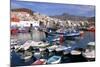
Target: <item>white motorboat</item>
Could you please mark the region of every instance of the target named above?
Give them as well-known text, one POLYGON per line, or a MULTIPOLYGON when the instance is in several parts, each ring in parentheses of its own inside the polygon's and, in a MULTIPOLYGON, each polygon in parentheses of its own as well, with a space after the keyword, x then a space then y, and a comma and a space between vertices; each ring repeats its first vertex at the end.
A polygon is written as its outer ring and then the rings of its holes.
POLYGON ((95 57, 95 51, 93 49, 92 51, 86 50, 83 54, 84 57, 88 59, 94 59, 95 57))
POLYGON ((10 48, 15 50, 19 48, 20 48, 20 44, 19 46, 18 41, 17 39, 11 39, 11 44, 10 48))
POLYGON ((41 47, 46 47, 50 44, 49 43, 45 43, 41 41, 39 42, 32 41, 31 46, 36 47, 43 48, 41 47))
POLYGON ((90 45, 91 46, 95 46, 95 42, 90 42, 89 41, 88 46, 90 45))
MULTIPOLYGON (((26 41, 23 45, 22 44, 18 50, 20 50, 22 48, 25 50, 27 50, 31 47, 36 48, 43 48, 48 46, 49 44, 50 43, 45 43, 41 41, 39 42, 34 41, 30 40, 26 41)), ((40 50, 41 50, 42 49, 40 49, 40 50)))
POLYGON ((87 44, 87 48, 85 50, 82 54, 85 58, 90 59, 95 59, 95 42, 90 42, 87 44))
POLYGON ((61 57, 59 56, 54 56, 50 57, 47 61, 47 64, 55 64, 60 63, 61 59, 61 57))
POLYGON ((72 29, 60 28, 62 29, 58 29, 56 32, 57 34, 61 34, 66 37, 75 37, 80 35, 80 32, 78 30, 72 29))
POLYGON ((46 50, 46 48, 39 48, 40 53, 41 52, 46 50))
POLYGON ((70 53, 72 54, 70 55, 81 55, 81 51, 76 50, 72 50, 70 53))

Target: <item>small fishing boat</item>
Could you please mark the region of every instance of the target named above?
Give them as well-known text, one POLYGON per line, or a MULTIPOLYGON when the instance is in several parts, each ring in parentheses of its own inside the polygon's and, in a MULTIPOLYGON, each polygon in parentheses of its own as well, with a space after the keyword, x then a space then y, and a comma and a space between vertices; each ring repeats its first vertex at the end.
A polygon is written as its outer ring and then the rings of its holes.
POLYGON ((50 43, 45 43, 41 41, 38 42, 32 41, 31 46, 41 48, 47 47, 49 44, 50 43))
POLYGON ((60 40, 60 37, 56 35, 54 36, 48 36, 46 39, 46 41, 51 42, 55 42, 60 40))
POLYGON ((88 61, 93 60, 95 60, 95 51, 91 51, 91 52, 87 50, 85 51, 87 52, 83 53, 83 55, 88 61))
POLYGON ((17 44, 19 43, 17 39, 11 39, 11 43, 10 46, 11 44, 10 48, 12 49, 16 49, 15 50, 21 47, 20 46, 20 45, 17 44))
POLYGON ((56 52, 63 51, 69 49, 69 47, 59 45, 55 50, 58 51, 56 52))
POLYGON ((17 45, 18 44, 18 40, 16 39, 11 39, 10 44, 12 45, 10 46, 17 45))
POLYGON ((27 51, 25 51, 23 55, 22 53, 21 59, 25 60, 29 60, 32 56, 32 53, 27 51))
POLYGON ((86 29, 88 30, 86 31, 95 32, 95 28, 96 27, 92 26, 86 29))
POLYGON ((46 64, 46 59, 40 59, 36 60, 33 64, 32 62, 32 65, 39 65, 46 64))
POLYGON ((63 35, 65 37, 73 37, 80 36, 80 32, 78 30, 72 29, 58 29, 55 34, 51 34, 54 35, 58 35, 59 36, 63 35))
POLYGON ((57 45, 53 45, 49 47, 48 48, 49 52, 53 51, 57 48, 59 47, 57 45))
POLYGON ((86 49, 85 50, 82 54, 88 61, 91 60, 95 60, 95 42, 89 42, 86 49))
POLYGON ((15 50, 15 51, 20 48, 20 45, 16 45, 13 47, 15 50))
POLYGON ((47 64, 56 64, 61 62, 61 57, 59 56, 54 56, 50 57, 47 61, 47 64))
POLYGON ((68 49, 67 49, 63 51, 63 55, 67 55, 71 53, 70 52, 72 49, 73 48, 69 46, 68 49))
POLYGON ((72 55, 76 55, 74 56, 78 55, 81 55, 81 51, 77 50, 73 50, 69 53, 72 55))
POLYGON ((80 28, 80 30, 92 32, 95 32, 95 26, 91 26, 89 27, 84 27, 80 28))
POLYGON ((41 52, 46 50, 46 48, 39 48, 39 52, 40 50, 41 52))
POLYGON ((80 36, 80 32, 72 32, 66 35, 63 36, 69 37, 73 37, 80 36))
POLYGON ((52 40, 53 42, 61 40, 59 39, 61 38, 57 37, 52 40))
POLYGON ((35 51, 34 56, 36 59, 40 59, 42 55, 41 56, 41 52, 36 52, 35 51))
POLYGON ((31 46, 31 42, 33 41, 29 40, 27 41, 22 45, 20 46, 19 51, 22 47, 24 50, 30 49, 28 48, 31 46))

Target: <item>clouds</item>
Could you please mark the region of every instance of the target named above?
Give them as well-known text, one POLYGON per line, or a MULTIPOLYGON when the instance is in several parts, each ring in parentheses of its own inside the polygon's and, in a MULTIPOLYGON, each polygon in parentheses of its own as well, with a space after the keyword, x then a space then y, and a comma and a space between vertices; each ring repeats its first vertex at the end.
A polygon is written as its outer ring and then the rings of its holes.
POLYGON ((65 4, 61 4, 47 3, 31 2, 21 2, 13 0, 11 2, 11 8, 29 8, 33 10, 34 11, 48 15, 58 15, 63 13, 67 13, 75 15, 84 16, 94 16, 95 14, 95 7, 94 6, 86 5, 79 5, 65 4))

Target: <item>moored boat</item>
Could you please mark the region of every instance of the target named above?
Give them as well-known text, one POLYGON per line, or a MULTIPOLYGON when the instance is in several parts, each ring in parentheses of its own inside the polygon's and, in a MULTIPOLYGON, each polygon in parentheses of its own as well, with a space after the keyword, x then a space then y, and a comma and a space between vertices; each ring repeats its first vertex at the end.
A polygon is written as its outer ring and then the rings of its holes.
POLYGON ((77 50, 73 50, 69 53, 71 53, 71 55, 76 55, 74 56, 78 55, 81 55, 81 51, 77 50))
POLYGON ((16 39, 11 39, 10 44, 11 46, 10 47, 11 49, 15 49, 15 50, 21 47, 20 46, 19 44, 18 46, 19 41, 16 39))
POLYGON ((40 59, 36 60, 36 61, 31 64, 33 65, 39 65, 46 64, 46 59, 40 59))
POLYGON ((59 51, 63 51, 69 49, 70 47, 63 46, 59 45, 55 50, 59 52, 59 51))
POLYGON ((47 64, 56 64, 61 62, 61 57, 59 56, 54 56, 50 57, 47 61, 47 64))
POLYGON ((71 29, 61 29, 60 31, 58 30, 56 31, 56 35, 63 35, 65 37, 73 37, 80 36, 80 31, 79 30, 71 29))
POLYGON ((36 59, 40 59, 42 55, 41 56, 41 52, 36 52, 35 51, 34 56, 36 59))
POLYGON ((30 40, 26 41, 23 45, 22 44, 18 50, 20 50, 22 48, 25 50, 29 49, 30 45, 31 47, 31 42, 33 41, 30 40))
POLYGON ((55 49, 59 47, 57 45, 53 45, 49 47, 48 48, 48 49, 50 52, 55 50, 55 49))
POLYGON ((90 27, 86 29, 91 32, 95 32, 95 27, 93 26, 90 27))
POLYGON ((30 52, 25 51, 23 55, 22 53, 21 59, 25 60, 29 60, 32 56, 32 53, 30 52))
POLYGON ((17 45, 18 44, 18 40, 16 39, 11 39, 10 44, 12 45, 10 46, 17 45))
POLYGON ((45 43, 41 41, 39 42, 32 41, 31 46, 40 48, 44 47, 42 48, 49 46, 49 43, 45 43))
POLYGON ((89 61, 93 60, 94 62, 95 58, 95 43, 93 42, 89 42, 85 50, 82 54, 85 58, 89 61))

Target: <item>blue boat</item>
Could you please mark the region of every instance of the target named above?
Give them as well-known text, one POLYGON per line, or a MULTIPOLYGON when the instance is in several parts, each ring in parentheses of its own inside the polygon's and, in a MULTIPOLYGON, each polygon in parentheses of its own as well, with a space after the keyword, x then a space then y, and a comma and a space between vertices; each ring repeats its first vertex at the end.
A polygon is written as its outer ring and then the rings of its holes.
POLYGON ((75 37, 80 36, 80 34, 79 30, 71 29, 58 29, 58 30, 54 32, 55 31, 51 32, 53 31, 47 33, 51 36, 61 36, 61 35, 65 37, 75 37))
POLYGON ((59 56, 54 56, 50 57, 47 61, 47 64, 55 64, 60 63, 61 59, 61 57, 59 56))

